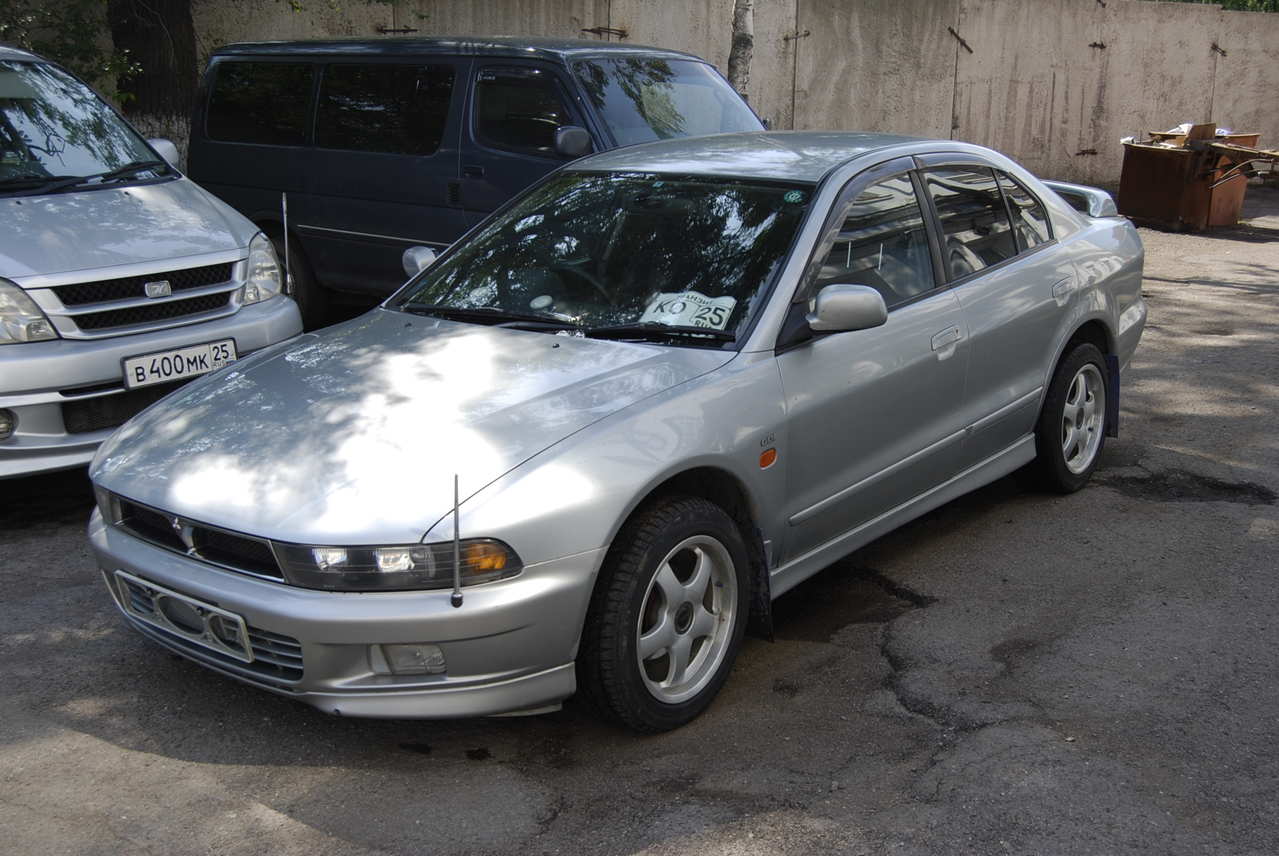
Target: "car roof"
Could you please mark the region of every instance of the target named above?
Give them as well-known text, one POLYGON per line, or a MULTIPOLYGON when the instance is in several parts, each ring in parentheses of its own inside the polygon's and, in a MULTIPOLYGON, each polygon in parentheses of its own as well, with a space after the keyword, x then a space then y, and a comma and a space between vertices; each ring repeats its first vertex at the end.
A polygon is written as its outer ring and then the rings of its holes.
POLYGON ((42 58, 34 54, 9 45, 0 44, 0 60, 41 60, 42 58))
POLYGON ((836 168, 862 155, 926 141, 922 138, 873 133, 790 131, 762 131, 679 138, 614 149, 575 162, 570 169, 627 172, 648 172, 767 179, 815 183, 836 168))
POLYGON ((491 55, 565 60, 571 57, 610 55, 623 56, 640 54, 675 59, 705 60, 687 53, 662 48, 599 41, 515 36, 443 36, 439 37, 396 37, 376 39, 346 39, 250 42, 230 44, 216 49, 213 56, 266 55, 304 55, 393 56, 427 54, 491 55))

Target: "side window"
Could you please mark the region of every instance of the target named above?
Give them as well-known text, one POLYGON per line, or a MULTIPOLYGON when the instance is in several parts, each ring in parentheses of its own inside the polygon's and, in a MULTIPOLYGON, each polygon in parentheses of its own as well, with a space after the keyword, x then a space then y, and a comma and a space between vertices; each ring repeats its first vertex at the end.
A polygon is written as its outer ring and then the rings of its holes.
POLYGON ((539 69, 522 68, 490 68, 481 71, 476 86, 476 131, 481 142, 488 146, 532 154, 554 156, 554 135, 559 126, 571 124, 570 115, 562 100, 552 75, 539 69))
POLYGON ((838 233, 827 241, 830 246, 817 273, 810 295, 828 284, 842 283, 872 286, 880 291, 889 309, 932 289, 935 284, 927 237, 920 206, 909 175, 901 175, 873 184, 858 195, 848 207, 838 233))
POLYGON ((449 66, 394 65, 390 64, 335 64, 326 66, 321 84, 316 121, 316 145, 325 148, 429 156, 439 149, 447 121, 454 80, 454 69, 449 66))
POLYGON ((992 169, 979 167, 933 168, 924 172, 924 179, 942 226, 942 253, 950 279, 957 279, 1013 257, 1018 251, 1010 226, 1007 211, 992 169))
POLYGON ((223 61, 217 64, 207 112, 206 131, 210 139, 234 142, 297 146, 306 144, 307 113, 312 89, 313 67, 309 64, 223 61))
POLYGON ((1009 176, 997 171, 997 175, 1012 217, 1013 230, 1016 236, 1019 250, 1024 251, 1050 240, 1051 234, 1048 217, 1044 208, 1034 196, 1021 185, 1009 176))

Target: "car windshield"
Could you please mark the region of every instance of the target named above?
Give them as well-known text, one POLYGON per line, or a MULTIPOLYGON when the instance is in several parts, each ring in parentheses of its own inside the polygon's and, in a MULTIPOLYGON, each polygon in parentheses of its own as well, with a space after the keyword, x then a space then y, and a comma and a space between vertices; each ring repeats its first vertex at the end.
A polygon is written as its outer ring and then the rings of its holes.
POLYGON ((85 85, 61 69, 46 63, 23 61, 0 61, 0 193, 41 192, 59 182, 82 189, 88 180, 147 177, 171 172, 167 166, 158 162, 143 140, 85 85))
POLYGON ((686 333, 684 344, 723 344, 744 328, 783 262, 810 200, 812 186, 743 180, 622 173, 562 173, 532 191, 403 290, 389 306, 407 311, 424 311, 478 321, 608 336, 620 331, 655 339, 686 333))
POLYGON ((764 130, 761 122, 724 79, 706 64, 692 60, 674 60, 639 57, 582 60, 573 66, 583 88, 621 146, 675 137, 704 135, 729 132, 764 130))

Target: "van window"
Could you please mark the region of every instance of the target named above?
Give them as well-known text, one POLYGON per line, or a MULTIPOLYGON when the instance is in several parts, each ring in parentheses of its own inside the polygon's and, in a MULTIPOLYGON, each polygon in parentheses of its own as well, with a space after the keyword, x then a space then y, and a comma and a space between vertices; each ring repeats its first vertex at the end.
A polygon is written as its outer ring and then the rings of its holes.
POLYGON ((621 146, 667 138, 741 131, 763 131, 763 125, 738 94, 707 64, 693 60, 674 60, 638 57, 595 59, 578 62, 574 68, 581 85, 621 146))
POLYGON ((326 148, 429 156, 438 150, 444 133, 454 81, 454 69, 449 66, 394 65, 390 64, 336 64, 326 67, 321 83, 316 122, 316 145, 326 148))
POLYGON ((280 145, 304 145, 306 141, 306 120, 312 90, 313 68, 310 64, 224 61, 217 63, 207 115, 206 132, 211 139, 223 141, 280 145))
POLYGON ((553 77, 542 70, 528 67, 490 68, 481 71, 476 86, 476 131, 481 142, 492 147, 540 155, 554 155, 554 132, 562 125, 572 124, 572 120, 560 96, 553 77))
POLYGON ((924 173, 925 182, 942 226, 943 256, 950 279, 958 279, 1013 257, 1018 251, 1010 226, 1008 213, 992 170, 984 167, 952 167, 931 169, 924 173))

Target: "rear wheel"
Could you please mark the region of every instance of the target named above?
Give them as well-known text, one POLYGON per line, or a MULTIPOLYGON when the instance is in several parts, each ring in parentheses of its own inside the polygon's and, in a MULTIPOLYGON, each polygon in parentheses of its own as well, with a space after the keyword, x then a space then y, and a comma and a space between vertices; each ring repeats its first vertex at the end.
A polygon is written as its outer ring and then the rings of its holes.
POLYGON ((667 498, 637 515, 620 533, 592 600, 578 662, 579 686, 604 714, 640 732, 660 732, 681 726, 703 712, 727 678, 744 634, 749 600, 748 553, 736 525, 721 508, 699 497, 667 498))
POLYGON ((1107 387, 1104 357, 1097 346, 1082 342, 1064 356, 1053 376, 1036 431, 1036 468, 1043 484, 1050 489, 1065 493, 1074 492, 1084 486, 1098 463, 1105 440, 1107 387))

